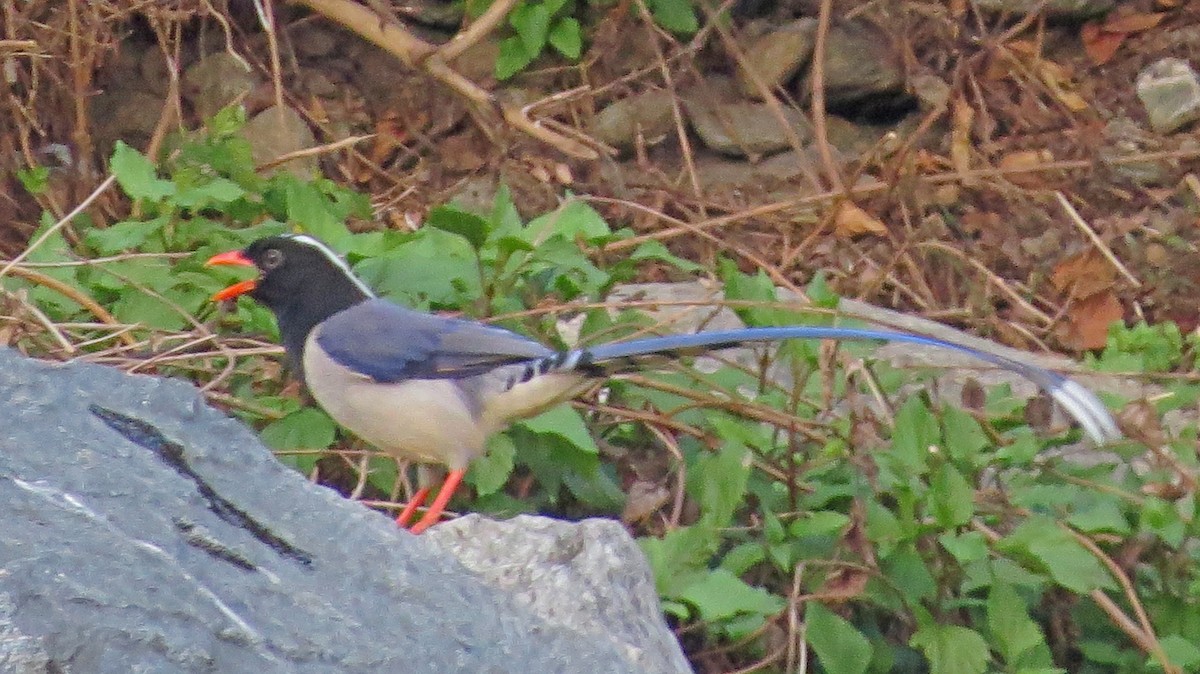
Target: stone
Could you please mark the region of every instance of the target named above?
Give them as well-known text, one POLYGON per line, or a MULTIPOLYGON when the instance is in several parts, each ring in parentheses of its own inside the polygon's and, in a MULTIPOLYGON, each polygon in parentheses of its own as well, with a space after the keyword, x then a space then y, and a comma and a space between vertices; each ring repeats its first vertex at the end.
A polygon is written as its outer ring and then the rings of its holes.
MULTIPOLYGON (((683 102, 692 127, 708 148, 726 155, 755 157, 776 152, 791 147, 792 142, 774 111, 765 103, 735 103, 723 104, 692 98, 683 102)), ((802 144, 812 138, 811 126, 803 112, 793 107, 784 106, 783 111, 784 121, 789 125, 802 144)))
MULTIPOLYGON (((303 118, 293 109, 285 105, 267 108, 249 120, 241 132, 251 145, 252 156, 256 165, 263 165, 290 153, 310 148, 315 145, 315 136, 303 118)), ((266 170, 267 176, 284 169, 302 180, 311 180, 316 176, 318 168, 316 155, 311 155, 290 160, 266 170)))
POLYGON ((1137 94, 1146 110, 1152 128, 1159 133, 1172 133, 1200 118, 1200 77, 1187 61, 1177 58, 1163 58, 1144 69, 1138 76, 1136 82, 1137 94))
MULTIPOLYGON (((830 27, 824 63, 824 79, 826 106, 837 107, 856 103, 870 97, 890 95, 903 91, 905 87, 905 78, 899 57, 894 51, 889 40, 879 29, 862 22, 851 22, 830 27)), ((805 81, 799 94, 806 96, 812 86, 805 81)))
POLYGON ((226 51, 220 51, 211 54, 187 69, 183 75, 183 95, 192 105, 198 116, 204 119, 209 119, 223 108, 246 97, 258 83, 258 79, 253 73, 249 65, 240 58, 226 51))
POLYGON ((560 626, 596 642, 611 644, 645 672, 689 672, 690 667, 662 619, 653 576, 638 547, 618 521, 591 518, 576 524, 524 515, 499 523, 477 515, 467 515, 427 531, 428 539, 456 558, 487 585, 513 597, 549 625, 560 626), (647 641, 645 630, 651 628, 654 638, 647 641), (517 560, 517 563, 497 563, 501 560, 517 560))
MULTIPOLYGON (((457 561, 453 530, 419 538, 396 528, 389 518, 316 485, 279 463, 243 424, 206 405, 198 390, 181 380, 131 375, 100 365, 43 363, 0 349, 0 506, 5 513, 4 537, 0 537, 0 670, 8 672, 171 673, 196 672, 314 673, 471 672, 605 672, 688 671, 643 582, 645 561, 614 526, 597 535, 594 524, 546 523, 525 519, 492 530, 480 517, 469 523, 474 538, 513 542, 490 548, 492 570, 478 574, 457 561), (529 563, 541 572, 525 574, 524 588, 495 583, 496 573, 519 576, 529 563), (563 604, 552 617, 544 611, 555 592, 563 604), (609 638, 598 638, 596 625, 619 625, 609 638), (551 559, 571 560, 562 572, 544 566, 551 559), (531 542, 518 545, 525 528, 531 542)), ((467 542, 466 563, 477 565, 480 542, 467 542)))
POLYGON ((1067 20, 1080 20, 1102 15, 1111 10, 1116 4, 1115 0, 975 0, 975 6, 985 12, 1005 14, 1012 16, 1021 16, 1034 12, 1040 12, 1052 18, 1067 20))
POLYGON ((744 62, 738 64, 736 76, 738 87, 745 94, 753 98, 762 99, 762 92, 754 83, 748 71, 754 72, 763 82, 769 91, 786 84, 811 58, 818 21, 810 17, 804 17, 759 37, 747 47, 744 62))
POLYGON ((339 39, 346 40, 348 35, 336 36, 329 27, 319 22, 308 21, 291 28, 289 35, 298 55, 310 59, 319 59, 327 57, 333 54, 337 51, 339 39))
POLYGON ((619 149, 626 150, 635 146, 639 135, 651 146, 662 140, 675 126, 671 92, 663 90, 648 90, 619 100, 607 106, 598 113, 589 128, 589 133, 598 140, 619 149))
POLYGON ((106 91, 90 99, 89 104, 98 145, 108 153, 115 141, 122 140, 132 147, 142 150, 146 148, 157 126, 164 107, 164 99, 149 92, 119 88, 106 91))

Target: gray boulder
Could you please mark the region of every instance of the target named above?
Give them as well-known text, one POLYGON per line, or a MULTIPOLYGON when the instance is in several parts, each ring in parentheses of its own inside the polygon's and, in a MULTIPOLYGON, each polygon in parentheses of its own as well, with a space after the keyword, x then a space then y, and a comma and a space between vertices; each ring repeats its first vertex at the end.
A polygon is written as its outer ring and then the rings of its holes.
POLYGON ((398 531, 387 518, 313 484, 275 461, 247 428, 206 405, 193 387, 181 381, 127 374, 98 365, 46 365, 0 349, 0 507, 6 515, 0 543, 0 671, 9 672, 351 672, 687 672, 687 664, 658 613, 646 566, 618 527, 537 522, 524 543, 515 524, 501 525, 499 534, 479 521, 471 522, 471 550, 488 549, 496 569, 521 570, 519 589, 475 574, 455 559, 454 527, 429 539, 398 531), (547 540, 571 544, 571 554, 547 554, 547 540), (504 538, 504 546, 486 543, 492 534, 504 538), (612 626, 601 639, 596 626, 612 626))

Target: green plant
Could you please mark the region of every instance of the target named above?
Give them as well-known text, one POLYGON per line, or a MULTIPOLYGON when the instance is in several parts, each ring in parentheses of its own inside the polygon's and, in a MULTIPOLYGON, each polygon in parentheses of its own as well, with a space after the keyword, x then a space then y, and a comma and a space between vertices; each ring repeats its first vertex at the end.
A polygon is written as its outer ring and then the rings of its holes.
POLYGON ((495 70, 497 78, 505 80, 526 68, 549 46, 568 59, 577 60, 582 52, 583 32, 578 20, 570 15, 576 3, 565 0, 524 0, 509 13, 508 22, 516 34, 501 40, 495 70))
POLYGON ((1109 329, 1106 347, 1094 363, 1098 369, 1110 371, 1157 372, 1170 372, 1181 368, 1193 369, 1198 338, 1193 333, 1185 339, 1175 322, 1167 322, 1151 325, 1143 321, 1131 326, 1115 322, 1109 329))
MULTIPOLYGON (((585 29, 574 15, 577 9, 575 0, 523 0, 508 14, 508 23, 515 34, 503 38, 500 42, 495 68, 496 77, 501 80, 509 79, 526 68, 550 47, 571 61, 579 60, 585 38, 585 29)), ((657 24, 667 30, 680 35, 690 35, 696 32, 699 26, 691 0, 647 0, 646 5, 657 24)), ((482 7, 473 6, 476 15, 482 12, 482 7)))
MULTIPOLYGON (((820 344, 797 342, 704 369, 685 367, 607 385, 604 408, 586 412, 565 405, 496 437, 488 457, 472 466, 473 508, 487 512, 616 513, 625 498, 621 485, 632 477, 683 488, 681 502, 654 511, 639 527, 667 612, 702 644, 727 651, 740 666, 777 656, 778 634, 812 649, 811 670, 835 674, 867 672, 1152 672, 1169 666, 1200 671, 1200 547, 1197 543, 1195 427, 1168 438, 1150 461, 1134 442, 1087 454, 1068 449, 1077 432, 1038 438, 1023 420, 1023 403, 1002 387, 989 391, 980 409, 965 411, 922 394, 923 374, 869 362, 872 345, 841 345, 833 358, 820 344), (636 463, 637 456, 661 456, 664 444, 678 450, 678 460, 636 463)), ((320 236, 345 253, 359 274, 382 293, 418 308, 505 317, 505 325, 559 343, 562 310, 581 313, 580 340, 603 340, 655 328, 655 317, 638 310, 589 306, 650 258, 689 272, 697 269, 652 242, 604 268, 591 252, 623 237, 582 200, 568 197, 559 208, 526 223, 502 189, 487 215, 448 206, 434 209, 417 232, 352 232, 346 221, 369 216, 367 200, 328 181, 258 176, 238 130, 242 117, 230 109, 158 163, 118 145, 111 166, 129 200, 129 216, 105 227, 82 219, 68 236, 44 223, 45 240, 26 260, 43 273, 100 302, 116 316, 117 325, 98 325, 89 308, 33 277, 1 280, 6 291, 21 291, 81 347, 220 388, 232 409, 262 428, 263 438, 301 471, 312 473, 318 451, 348 442, 326 416, 285 391, 281 374, 257 353, 264 343, 234 336, 215 349, 194 316, 216 318, 230 334, 275 337, 269 313, 248 300, 218 312, 206 298, 235 277, 200 266, 208 256, 268 234, 297 228, 320 236), (114 345, 126 334, 138 348, 114 345), (240 365, 223 375, 230 356, 240 365)), ((1153 369, 1188 367, 1191 347, 1170 326, 1137 327, 1115 335, 1100 365, 1153 369)), ((812 319, 778 303, 771 280, 723 261, 716 271, 744 323, 772 326, 812 319)), ((386 494, 397 476, 391 461, 375 461, 369 480, 386 494)), ((20 335, 21 347, 42 353, 56 348, 48 333, 20 335)), ((817 276, 807 293, 819 306, 834 307, 837 299, 817 276)), ((1195 384, 1180 383, 1160 410, 1198 398, 1195 384)), ((35 169, 22 178, 30 190, 44 183, 35 169)))

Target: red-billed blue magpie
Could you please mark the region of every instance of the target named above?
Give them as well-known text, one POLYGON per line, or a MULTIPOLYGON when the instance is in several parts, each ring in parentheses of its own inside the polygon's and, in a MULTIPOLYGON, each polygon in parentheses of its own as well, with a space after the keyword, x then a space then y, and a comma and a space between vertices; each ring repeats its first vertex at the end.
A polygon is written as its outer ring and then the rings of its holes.
MULTIPOLYGON (((274 312, 287 355, 318 403, 342 426, 384 451, 404 460, 447 466, 449 473, 432 505, 410 530, 417 534, 436 523, 472 460, 483 453, 487 438, 516 419, 532 416, 589 388, 597 379, 637 369, 643 357, 692 354, 750 343, 795 339, 884 340, 937 346, 962 352, 1030 379, 1053 397, 1097 444, 1121 437, 1106 407, 1084 386, 1043 368, 940 339, 889 330, 807 326, 742 329, 648 338, 559 352, 509 330, 472 321, 420 313, 378 298, 327 245, 308 235, 285 235, 259 239, 243 250, 217 254, 207 264, 257 267, 259 278, 234 284, 213 296, 220 301, 247 294, 274 312)), ((428 496, 428 488, 422 486, 396 520, 405 526, 428 496)))

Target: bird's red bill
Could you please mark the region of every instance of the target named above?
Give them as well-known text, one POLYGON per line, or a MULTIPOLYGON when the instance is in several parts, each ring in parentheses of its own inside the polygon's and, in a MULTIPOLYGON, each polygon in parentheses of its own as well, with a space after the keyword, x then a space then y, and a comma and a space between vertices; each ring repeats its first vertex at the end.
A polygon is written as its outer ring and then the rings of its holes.
MULTIPOLYGON (((236 266, 254 266, 253 262, 239 250, 235 250, 215 255, 205 262, 205 266, 219 266, 223 265, 236 266)), ((214 294, 210 299, 215 302, 229 300, 254 290, 257 284, 255 280, 246 280, 232 285, 214 294)))
POLYGON ((217 302, 232 299, 256 289, 256 280, 246 280, 234 284, 216 293, 211 297, 212 301, 217 302))

